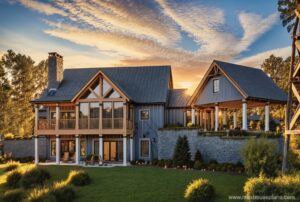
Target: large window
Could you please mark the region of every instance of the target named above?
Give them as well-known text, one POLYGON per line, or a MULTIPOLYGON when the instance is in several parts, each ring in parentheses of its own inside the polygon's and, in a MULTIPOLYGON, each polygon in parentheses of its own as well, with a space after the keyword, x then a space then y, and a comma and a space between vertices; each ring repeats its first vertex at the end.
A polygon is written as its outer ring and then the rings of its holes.
POLYGON ((95 155, 99 155, 99 140, 94 140, 93 143, 93 154, 95 155))
POLYGON ((150 118, 150 110, 148 109, 144 109, 140 110, 140 120, 144 120, 142 121, 146 120, 149 120, 150 118))
POLYGON ((150 139, 148 138, 142 138, 144 139, 140 139, 140 157, 143 158, 150 158, 150 139))
POLYGON ((103 102, 103 128, 112 128, 112 102, 103 102))
POLYGON ((123 102, 114 102, 114 109, 113 113, 114 119, 114 128, 122 128, 123 126, 123 102))
POLYGON ((84 129, 88 128, 88 124, 89 108, 89 103, 80 103, 79 108, 79 128, 84 129))
POLYGON ((90 103, 90 129, 95 129, 99 128, 99 103, 93 102, 94 103, 90 103))
POLYGON ((86 156, 86 140, 80 140, 80 156, 86 156))
POLYGON ((215 93, 219 92, 220 88, 219 83, 219 79, 214 79, 213 82, 213 93, 215 93))

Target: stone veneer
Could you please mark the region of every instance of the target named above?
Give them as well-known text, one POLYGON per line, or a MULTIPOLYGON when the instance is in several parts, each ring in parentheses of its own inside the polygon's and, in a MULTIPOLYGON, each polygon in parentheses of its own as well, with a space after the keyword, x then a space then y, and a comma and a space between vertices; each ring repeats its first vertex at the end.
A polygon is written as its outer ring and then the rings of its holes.
MULTIPOLYGON (((194 156, 197 149, 199 149, 205 162, 212 160, 216 160, 220 163, 224 163, 226 162, 231 163, 235 163, 242 160, 240 152, 243 145, 247 142, 248 138, 223 138, 217 135, 213 136, 212 135, 208 136, 199 135, 198 130, 194 129, 195 130, 162 130, 158 131, 158 159, 172 159, 173 155, 174 148, 178 137, 186 135, 188 139, 193 160, 194 156)), ((279 153, 283 151, 283 137, 278 138, 269 138, 269 141, 273 141, 277 143, 279 153)))

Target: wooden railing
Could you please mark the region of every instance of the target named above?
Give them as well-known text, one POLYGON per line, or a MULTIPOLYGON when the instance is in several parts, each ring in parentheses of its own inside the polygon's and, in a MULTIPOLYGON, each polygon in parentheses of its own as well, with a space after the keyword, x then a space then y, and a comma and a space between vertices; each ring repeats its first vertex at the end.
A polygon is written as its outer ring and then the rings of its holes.
POLYGON ((75 129, 76 120, 74 119, 59 119, 59 128, 62 129, 75 129))
POLYGON ((123 127, 123 118, 104 118, 102 119, 103 123, 103 129, 122 129, 123 127))
POLYGON ((38 129, 41 130, 53 130, 55 129, 56 121, 55 119, 39 119, 38 122, 38 129))

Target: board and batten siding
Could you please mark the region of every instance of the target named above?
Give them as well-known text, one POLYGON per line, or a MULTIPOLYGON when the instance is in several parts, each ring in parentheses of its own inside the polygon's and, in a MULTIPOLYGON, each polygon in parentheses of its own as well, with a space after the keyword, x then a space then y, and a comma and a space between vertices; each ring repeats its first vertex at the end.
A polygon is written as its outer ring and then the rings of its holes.
POLYGON ((184 125, 184 113, 185 109, 181 108, 178 108, 174 109, 167 109, 168 117, 168 123, 166 124, 173 125, 184 125))
MULTIPOLYGON (((159 128, 163 128, 164 126, 165 112, 164 114, 165 109, 164 105, 145 105, 141 106, 135 106, 135 111, 134 109, 135 117, 135 130, 134 134, 135 146, 134 151, 135 149, 135 158, 136 160, 141 159, 140 154, 140 150, 139 145, 141 137, 142 138, 149 138, 151 143, 150 144, 150 158, 153 159, 157 159, 158 156, 157 151, 157 139, 158 137, 157 132, 159 128), (143 110, 141 109, 149 110, 150 112, 150 120, 143 120, 145 121, 140 120, 140 110, 143 110)), ((143 160, 151 160, 147 158, 143 160)))
POLYGON ((210 79, 209 80, 206 84, 203 90, 200 94, 197 100, 196 104, 199 105, 215 103, 228 101, 239 100, 244 99, 241 95, 237 90, 224 75, 214 77, 210 79), (213 90, 213 80, 215 79, 219 79, 219 92, 214 93, 213 90))

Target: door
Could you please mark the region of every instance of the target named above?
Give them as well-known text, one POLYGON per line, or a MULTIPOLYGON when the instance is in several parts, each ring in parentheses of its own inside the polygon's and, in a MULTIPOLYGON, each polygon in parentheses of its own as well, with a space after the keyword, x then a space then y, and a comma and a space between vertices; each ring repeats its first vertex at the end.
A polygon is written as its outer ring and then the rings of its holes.
POLYGON ((104 141, 104 152, 103 150, 104 156, 104 161, 122 161, 123 159, 123 146, 122 141, 104 141))

